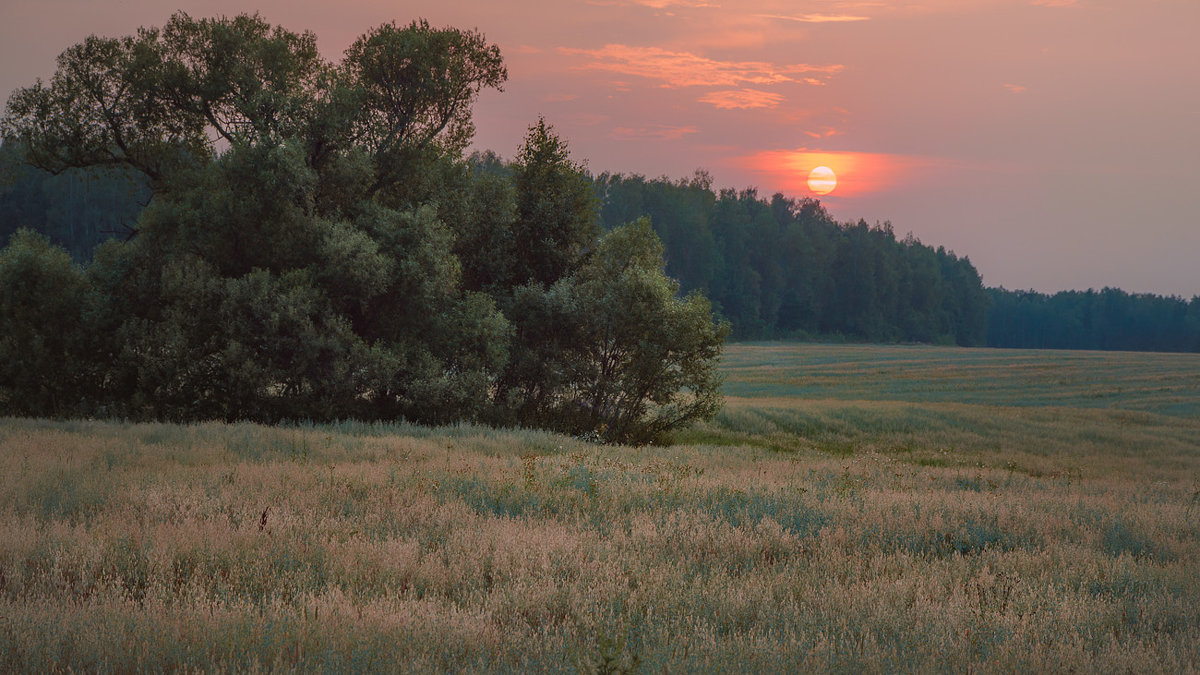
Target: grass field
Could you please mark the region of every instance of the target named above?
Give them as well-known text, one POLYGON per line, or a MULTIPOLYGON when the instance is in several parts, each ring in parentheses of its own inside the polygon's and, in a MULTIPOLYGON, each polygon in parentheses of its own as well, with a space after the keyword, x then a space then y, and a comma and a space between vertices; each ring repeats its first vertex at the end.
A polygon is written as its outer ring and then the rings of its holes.
POLYGON ((662 671, 1198 672, 1200 663, 1200 356, 848 346, 756 344, 730 346, 726 359, 728 405, 716 420, 681 434, 679 446, 651 448, 604 447, 540 432, 352 424, 283 428, 236 424, 171 425, 0 420, 0 671, 256 670, 662 671))

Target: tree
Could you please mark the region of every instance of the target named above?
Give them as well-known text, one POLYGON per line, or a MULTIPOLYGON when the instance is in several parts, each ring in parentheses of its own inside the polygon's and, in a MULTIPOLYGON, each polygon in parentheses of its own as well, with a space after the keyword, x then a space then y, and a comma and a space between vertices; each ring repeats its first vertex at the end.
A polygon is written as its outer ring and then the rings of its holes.
POLYGON ((479 193, 503 215, 490 230, 472 230, 472 242, 494 241, 505 264, 476 262, 480 252, 463 251, 465 267, 479 271, 479 285, 494 296, 515 330, 508 365, 497 382, 492 422, 547 427, 574 434, 598 433, 609 442, 648 442, 666 439, 672 430, 715 414, 721 400, 715 367, 728 326, 714 323, 710 304, 698 292, 680 300, 678 283, 664 274, 663 246, 646 218, 598 237, 596 191, 582 167, 570 160, 567 147, 543 118, 531 128, 511 169, 513 192, 497 190, 491 182, 506 173, 480 157, 479 193))
POLYGON ((612 440, 646 442, 660 440, 672 431, 697 420, 712 418, 723 402, 716 366, 729 325, 713 322, 710 302, 701 294, 695 292, 682 299, 677 296, 679 285, 664 274, 662 245, 647 220, 643 219, 604 235, 597 244, 596 252, 578 272, 553 290, 568 297, 576 314, 571 318, 582 334, 568 367, 578 395, 576 429, 593 428, 612 440))
MULTIPOLYGON (((315 49, 315 37, 271 26, 257 15, 197 20, 179 12, 161 29, 144 29, 126 39, 91 38, 63 53, 53 80, 14 93, 2 125, 26 149, 29 161, 51 171, 118 165, 146 174, 155 198, 139 218, 137 238, 100 250, 86 276, 109 337, 99 350, 110 358, 100 381, 112 405, 135 417, 243 419, 381 417, 439 421, 475 417, 488 400, 490 382, 505 362, 509 325, 488 297, 463 291, 451 231, 406 180, 430 162, 452 167, 471 132, 470 105, 481 88, 499 86, 505 76, 498 49, 473 32, 431 28, 426 22, 382 26, 355 42, 340 65, 325 63, 315 49)), ((39 319, 19 312, 8 317, 32 331, 39 319)))
POLYGON ((538 365, 537 376, 521 379, 509 394, 519 408, 519 418, 537 420, 538 424, 573 434, 596 433, 608 441, 644 443, 664 440, 671 432, 696 420, 712 418, 723 402, 716 366, 729 325, 713 322, 710 303, 699 292, 679 299, 678 284, 663 273, 662 246, 646 218, 603 235, 585 264, 540 294, 532 285, 518 290, 515 302, 524 320, 518 324, 518 338, 529 342, 538 365))
POLYGON ((560 400, 571 383, 558 358, 578 336, 571 332, 574 327, 548 295, 549 288, 580 267, 596 237, 595 198, 591 183, 581 167, 570 160, 567 145, 542 118, 530 128, 511 168, 511 189, 503 191, 486 189, 496 174, 480 176, 478 195, 497 207, 490 225, 472 227, 471 241, 495 243, 498 249, 462 249, 464 265, 474 272, 479 287, 490 292, 515 329, 508 363, 497 383, 492 420, 499 423, 562 427, 560 400), (492 257, 505 261, 501 263, 491 262, 492 257))
POLYGON ((731 321, 737 338, 834 336, 862 340, 981 344, 986 331, 988 302, 979 275, 967 259, 924 245, 911 236, 898 242, 890 224, 836 223, 816 199, 793 200, 777 194, 765 201, 753 190, 726 189, 713 196, 702 171, 692 181, 647 180, 639 176, 601 175, 596 181, 603 226, 610 228, 640 215, 649 215, 664 244, 668 272, 678 277, 684 290, 700 289, 709 294, 718 313, 731 321))
POLYGON ((679 281, 684 293, 695 289, 708 294, 714 282, 718 253, 709 222, 716 196, 711 189, 711 178, 704 170, 697 170, 691 178, 672 182, 664 178, 649 180, 639 175, 602 174, 594 180, 600 203, 601 227, 608 229, 649 216, 656 233, 663 242, 668 274, 679 281))
POLYGON ((94 393, 89 376, 92 369, 90 344, 92 308, 85 277, 63 250, 53 246, 42 236, 28 230, 19 230, 0 254, 0 409, 8 414, 58 416, 79 412, 82 406, 94 393))
POLYGON ((513 253, 516 249, 515 229, 516 213, 516 195, 511 172, 493 152, 486 156, 472 156, 470 175, 464 190, 466 194, 465 209, 454 221, 458 223, 454 252, 462 264, 464 287, 470 290, 487 292, 499 297, 509 291, 513 278, 513 253))
POLYGON ((595 239, 597 233, 595 193, 582 167, 570 161, 567 145, 543 119, 539 118, 538 122, 530 128, 513 167, 516 196, 516 217, 513 227, 513 249, 508 253, 512 261, 511 275, 504 283, 509 288, 531 283, 548 286, 572 271, 582 262, 585 252, 595 239))
MULTIPOLYGON (((10 254, 16 269, 45 271, 36 287, 15 286, 1 317, 15 335, 4 348, 64 358, 91 353, 95 367, 77 369, 81 398, 61 388, 30 410, 67 410, 73 405, 144 419, 405 419, 433 423, 482 418, 582 432, 600 429, 609 440, 653 440, 691 419, 712 415, 719 401, 714 365, 723 335, 703 297, 676 298, 678 287, 663 274, 662 248, 646 223, 598 239, 593 184, 543 119, 534 125, 511 168, 494 161, 465 162, 461 154, 472 133, 470 105, 483 88, 499 88, 507 76, 498 49, 476 32, 433 28, 425 21, 380 26, 354 42, 338 65, 321 60, 311 33, 294 34, 253 15, 197 20, 179 12, 164 26, 121 39, 92 38, 64 52, 53 80, 15 93, 2 124, 34 163, 50 171, 115 166, 142 173, 153 197, 138 218, 135 237, 101 245, 84 273, 44 242, 20 237, 10 254), (46 329, 86 314, 87 331, 60 334, 88 336, 86 348, 46 341, 46 329), (62 287, 64 307, 35 299, 62 287)), ((14 383, 3 400, 19 401, 38 384, 14 356, 14 383)))
POLYGON ((0 242, 5 242, 21 227, 33 229, 67 250, 76 262, 85 263, 100 242, 129 233, 148 196, 139 174, 127 169, 95 168, 70 170, 54 175, 24 163, 24 150, 15 143, 3 142, 0 146, 0 242))
POLYGON ((327 167, 344 172, 364 153, 374 169, 366 193, 405 188, 404 180, 418 174, 410 166, 433 155, 460 153, 473 132, 469 108, 482 88, 499 88, 507 76, 498 48, 473 31, 435 29, 422 20, 403 27, 387 23, 359 38, 336 66, 320 59, 312 33, 297 34, 269 24, 257 14, 215 19, 195 19, 180 11, 161 30, 151 28, 123 38, 90 37, 59 55, 57 71, 49 83, 17 90, 10 98, 0 133, 25 145, 30 163, 55 173, 71 168, 116 164, 133 167, 150 177, 157 193, 170 189, 168 180, 182 170, 209 160, 225 145, 291 141, 303 144, 308 165, 323 175, 327 167))
POLYGON ((398 184, 405 175, 404 166, 433 146, 440 154, 459 153, 465 148, 474 132, 470 105, 483 88, 500 88, 508 76, 497 46, 488 44, 479 32, 432 28, 422 19, 402 29, 394 23, 384 24, 356 40, 347 51, 341 70, 356 106, 351 117, 350 138, 373 156, 377 176, 369 189, 371 193, 398 184))
POLYGON ((29 163, 56 174, 68 169, 110 165, 129 166, 146 174, 160 190, 169 172, 192 156, 204 154, 208 146, 201 121, 193 116, 181 115, 161 100, 159 83, 154 74, 160 71, 159 31, 143 29, 137 35, 118 39, 91 36, 59 55, 57 71, 47 86, 39 80, 34 86, 17 90, 11 95, 0 130, 6 138, 18 141, 24 146, 29 163))
POLYGON ((1200 349, 1200 297, 1192 298, 1190 302, 1178 297, 1128 293, 1114 288, 1083 291, 1064 291, 1051 295, 1030 291, 1010 291, 1003 288, 988 289, 990 305, 987 339, 988 346, 1026 348, 1130 350, 1194 352, 1200 349))

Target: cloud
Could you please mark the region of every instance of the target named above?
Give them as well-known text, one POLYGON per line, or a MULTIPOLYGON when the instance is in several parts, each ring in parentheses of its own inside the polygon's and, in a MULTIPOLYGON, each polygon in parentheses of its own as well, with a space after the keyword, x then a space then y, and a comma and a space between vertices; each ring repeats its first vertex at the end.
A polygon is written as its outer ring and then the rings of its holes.
POLYGON ((773 108, 780 104, 785 98, 780 94, 750 89, 740 89, 738 90, 725 90, 712 92, 697 99, 700 103, 708 103, 720 109, 736 109, 773 108))
POLYGON ((834 15, 822 14, 785 15, 769 14, 755 14, 756 17, 806 23, 837 23, 867 21, 871 18, 866 16, 838 14, 834 15))
POLYGON ((818 131, 805 131, 804 134, 815 139, 827 138, 840 135, 843 133, 831 127, 824 127, 818 131))
POLYGON ((555 93, 553 94, 548 94, 540 98, 541 102, 554 103, 570 102, 579 98, 580 95, 568 93, 555 93))
POLYGON ((791 83, 823 84, 826 79, 844 69, 843 65, 824 65, 798 64, 780 65, 757 61, 719 61, 688 52, 677 52, 654 47, 639 47, 617 44, 611 44, 596 50, 560 48, 562 53, 588 57, 592 61, 578 68, 608 71, 663 81, 663 87, 720 86, 763 85, 791 83))
POLYGON ((650 125, 645 127, 634 128, 628 127, 617 127, 611 132, 611 137, 616 140, 678 140, 688 135, 698 133, 699 129, 693 126, 650 125))
POLYGON ((719 7, 719 5, 701 0, 588 0, 588 4, 600 6, 642 6, 654 9, 685 8, 696 8, 719 7))
POLYGON ((1019 94, 1025 92, 1027 89, 1027 87, 1020 85, 1007 83, 1003 85, 1009 92, 1015 94, 1019 94))

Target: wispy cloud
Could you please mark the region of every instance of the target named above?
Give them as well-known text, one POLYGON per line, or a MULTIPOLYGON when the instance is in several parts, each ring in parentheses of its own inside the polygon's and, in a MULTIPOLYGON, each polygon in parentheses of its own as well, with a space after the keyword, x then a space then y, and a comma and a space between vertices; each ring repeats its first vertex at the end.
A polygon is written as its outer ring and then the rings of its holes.
POLYGON ((699 129, 694 126, 649 125, 649 126, 635 128, 629 127, 617 127, 612 130, 611 137, 616 140, 677 140, 689 135, 698 133, 699 129))
POLYGON ((755 14, 756 17, 804 23, 839 23, 865 21, 870 20, 870 17, 857 15, 837 14, 812 14, 790 15, 768 14, 755 14))
POLYGON ((655 47, 639 47, 617 44, 611 44, 596 50, 561 48, 559 52, 587 57, 591 61, 578 68, 601 70, 662 81, 664 87, 765 85, 785 83, 823 84, 826 79, 844 69, 842 65, 778 64, 756 61, 723 61, 711 59, 688 52, 671 51, 655 47))
POLYGON ((840 131, 831 127, 825 127, 817 131, 810 130, 803 133, 808 136, 815 139, 819 139, 842 135, 840 131))
POLYGON ((565 93, 556 93, 552 94, 548 94, 541 97, 541 101, 549 103, 561 103, 574 101, 579 98, 579 94, 565 93))
POLYGON ((654 9, 687 8, 718 7, 719 5, 703 0, 588 0, 588 4, 602 6, 642 6, 654 9))
POLYGON ((1021 85, 1008 83, 1003 85, 1005 89, 1014 94, 1019 94, 1025 92, 1027 89, 1027 87, 1021 85))
POLYGON ((696 99, 700 102, 710 104, 720 109, 736 109, 773 108, 780 104, 784 99, 783 95, 775 93, 751 89, 740 89, 736 90, 725 90, 712 92, 696 99))

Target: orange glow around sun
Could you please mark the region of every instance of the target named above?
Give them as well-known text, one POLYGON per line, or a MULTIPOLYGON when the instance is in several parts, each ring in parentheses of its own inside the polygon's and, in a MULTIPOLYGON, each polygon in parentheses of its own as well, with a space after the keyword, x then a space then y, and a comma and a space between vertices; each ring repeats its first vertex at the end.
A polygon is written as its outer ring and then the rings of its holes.
POLYGON ((795 195, 802 195, 852 198, 897 187, 910 180, 917 170, 933 168, 928 158, 877 153, 812 151, 803 148, 796 150, 776 150, 759 152, 736 160, 736 164, 761 176, 763 187, 795 195))

